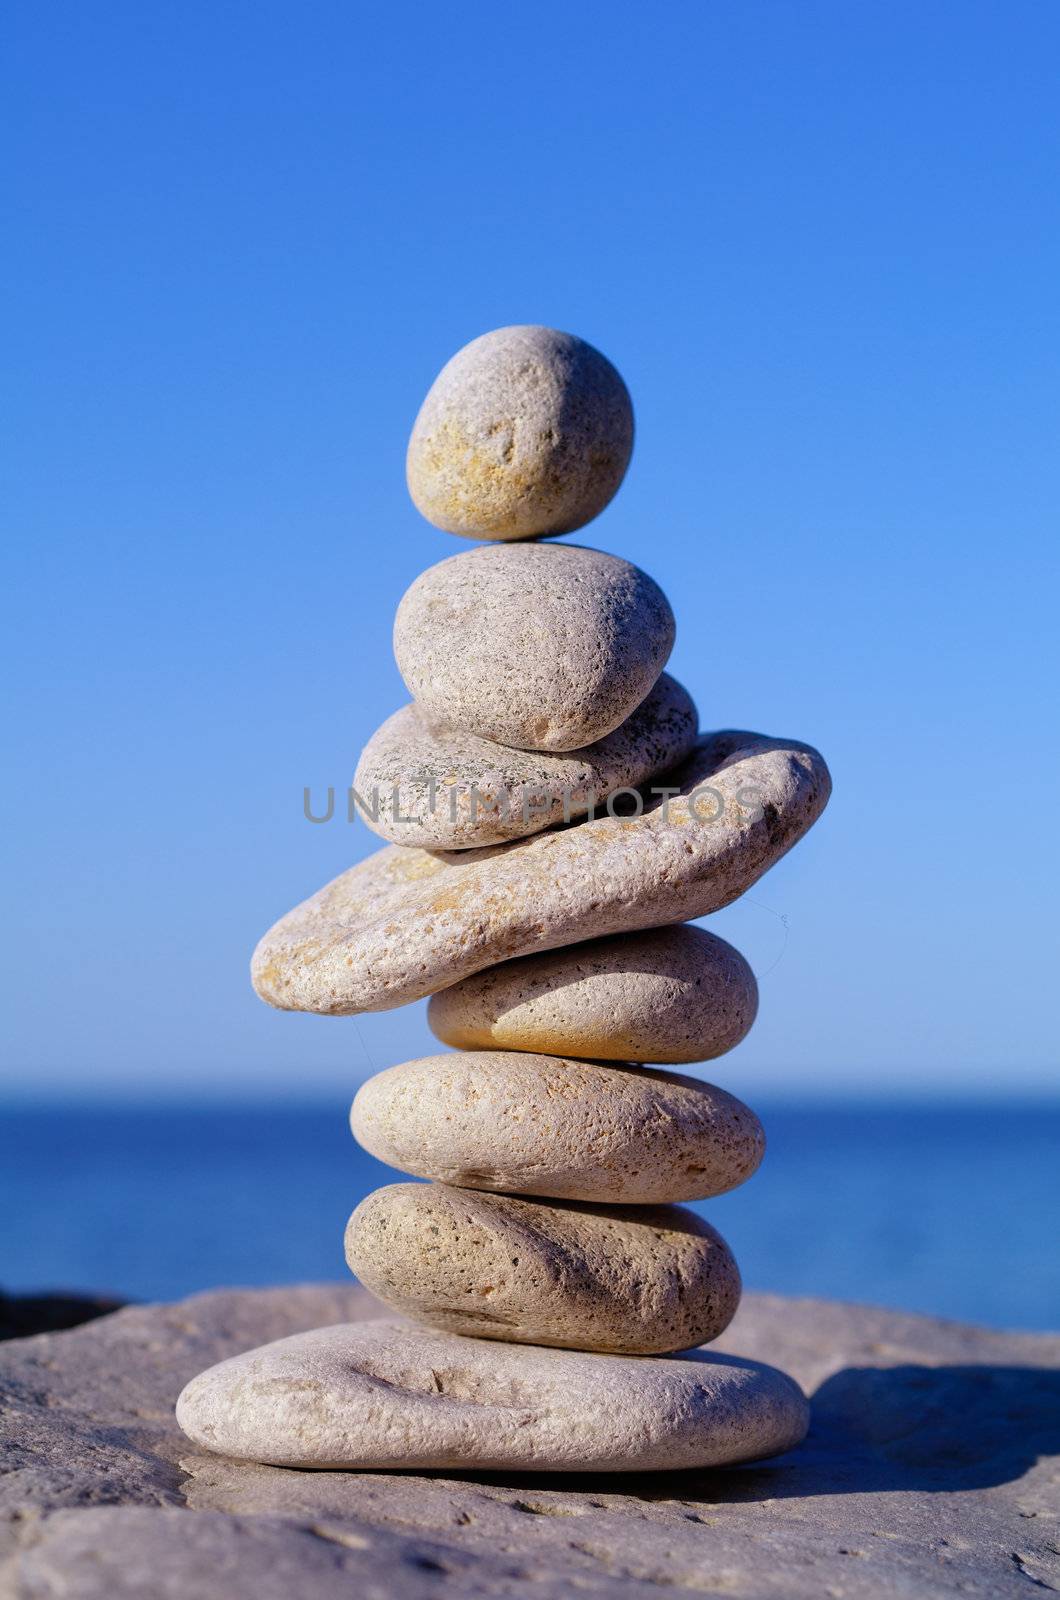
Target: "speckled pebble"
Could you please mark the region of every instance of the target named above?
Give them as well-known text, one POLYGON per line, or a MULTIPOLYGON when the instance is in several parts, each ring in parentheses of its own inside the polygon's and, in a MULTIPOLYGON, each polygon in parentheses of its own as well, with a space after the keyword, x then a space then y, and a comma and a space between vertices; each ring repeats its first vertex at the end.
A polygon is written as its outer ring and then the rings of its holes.
POLYGON ((368 1321, 335 1325, 289 1336, 220 1362, 190 1380, 177 1401, 177 1420, 187 1436, 204 1449, 239 1460, 291 1468, 638 1472, 726 1465, 781 1453, 797 1445, 806 1433, 810 1411, 799 1387, 784 1374, 759 1362, 703 1351, 681 1359, 630 1358, 541 1348, 511 1347, 395 1323, 368 1321))
POLYGON ((731 1050, 748 1033, 757 1012, 758 994, 754 973, 739 951, 702 928, 680 924, 596 940, 493 966, 433 995, 428 1010, 428 1023, 440 1041, 460 1049, 527 1050, 587 1059, 677 1064, 709 1060, 731 1050))
POLYGON ((615 731, 582 750, 561 754, 519 751, 457 730, 429 725, 414 704, 403 708, 386 721, 365 747, 354 777, 358 813, 374 832, 395 843, 433 849, 477 848, 527 836, 586 813, 592 807, 603 809, 609 795, 664 773, 688 754, 696 738, 697 714, 690 695, 665 672, 642 704, 615 731))
POLYGON ((764 1152, 764 1131, 751 1110, 725 1091, 689 1077, 662 1071, 511 1051, 483 1050, 431 1056, 395 1066, 370 1078, 357 1093, 351 1112, 352 1131, 361 1145, 380 1160, 403 1171, 461 1187, 607 1204, 656 1204, 703 1198, 729 1191, 754 1174, 764 1152))
POLYGON ((525 750, 572 751, 593 743, 616 729, 648 695, 663 669, 674 643, 675 619, 664 594, 649 576, 620 558, 578 546, 488 545, 446 559, 419 575, 401 600, 394 623, 394 651, 404 680, 427 720, 525 750))
POLYGON ((630 1354, 656 1354, 689 1348, 714 1338, 731 1322, 741 1294, 738 1270, 726 1243, 703 1219, 679 1206, 586 1206, 569 1202, 531 1200, 434 1184, 394 1184, 373 1192, 355 1209, 346 1230, 346 1261, 362 1283, 394 1310, 439 1329, 494 1340, 630 1354))
POLYGON ((601 512, 620 486, 632 451, 634 425, 630 397, 618 372, 593 346, 568 333, 533 325, 502 328, 480 336, 461 349, 442 370, 428 394, 411 432, 406 467, 409 492, 419 511, 438 528, 470 538, 509 540, 566 533, 584 525, 601 512))

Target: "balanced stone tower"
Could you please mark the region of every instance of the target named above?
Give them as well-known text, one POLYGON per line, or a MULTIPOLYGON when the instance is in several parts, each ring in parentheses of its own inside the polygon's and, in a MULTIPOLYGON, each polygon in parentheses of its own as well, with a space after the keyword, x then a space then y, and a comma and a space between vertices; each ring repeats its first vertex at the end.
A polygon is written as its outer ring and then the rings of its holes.
POLYGON ((440 529, 488 543, 441 561, 416 579, 397 607, 395 657, 413 698, 370 739, 354 778, 355 803, 388 845, 277 922, 254 953, 253 983, 270 1005, 331 1015, 386 1009, 429 995, 429 1026, 451 1052, 394 1066, 367 1081, 353 1101, 353 1134, 373 1155, 420 1180, 380 1188, 356 1207, 346 1232, 346 1256, 356 1276, 403 1319, 329 1327, 278 1341, 214 1367, 188 1384, 177 1405, 180 1424, 200 1444, 237 1457, 297 1467, 633 1470, 719 1465, 782 1452, 804 1436, 808 1407, 794 1382, 771 1368, 698 1349, 725 1330, 740 1300, 739 1271, 721 1235, 682 1203, 722 1194, 751 1177, 764 1151, 759 1120, 728 1092, 666 1068, 718 1058, 745 1037, 758 1007, 754 975, 736 949, 688 921, 730 904, 801 837, 824 808, 831 785, 823 759, 807 745, 745 732, 700 733, 690 694, 664 672, 676 631, 670 604, 653 580, 626 559, 544 539, 584 527, 616 494, 633 448, 633 414, 624 382, 608 361, 580 338, 533 326, 505 328, 476 339, 447 364, 427 396, 408 445, 408 486, 418 509, 440 529))

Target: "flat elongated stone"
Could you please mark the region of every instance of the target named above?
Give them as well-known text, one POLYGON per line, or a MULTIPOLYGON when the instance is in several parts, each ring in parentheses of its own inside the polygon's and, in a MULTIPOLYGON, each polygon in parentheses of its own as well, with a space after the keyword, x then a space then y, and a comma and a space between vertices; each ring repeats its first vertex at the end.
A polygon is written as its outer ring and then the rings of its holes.
POLYGON ((704 1198, 731 1190, 753 1174, 764 1152, 764 1134, 754 1112, 723 1090, 674 1073, 515 1052, 486 1050, 433 1056, 395 1066, 370 1078, 360 1089, 351 1108, 351 1126, 356 1139, 377 1158, 403 1171, 461 1187, 600 1203, 653 1204, 704 1198))
POLYGON ((406 456, 409 493, 420 512, 436 526, 464 537, 508 540, 569 532, 587 523, 607 505, 622 481, 633 446, 633 414, 629 395, 619 373, 595 348, 575 336, 548 327, 526 325, 500 328, 473 340, 448 361, 429 392, 414 425, 406 456))
POLYGON ((734 1259, 720 1235, 698 1215, 678 1206, 588 1206, 567 1202, 532 1200, 435 1184, 408 1183, 387 1186, 368 1195, 352 1214, 346 1230, 346 1260, 359 1280, 394 1310, 443 1330, 494 1340, 628 1354, 659 1354, 689 1348, 717 1337, 731 1321, 740 1300, 740 1278, 734 1259))
POLYGON ((636 1359, 548 1349, 511 1348, 395 1323, 369 1322, 332 1326, 284 1338, 212 1366, 188 1383, 177 1401, 177 1421, 194 1443, 229 1457, 295 1468, 457 1468, 627 1472, 713 1466, 751 1460, 792 1449, 805 1436, 810 1409, 795 1381, 766 1364, 706 1353, 680 1359, 636 1359))
POLYGON ((252 961, 252 976, 258 994, 276 1007, 335 1015, 387 1009, 422 997, 500 961, 608 934, 703 916, 736 900, 807 831, 826 805, 831 783, 824 760, 808 746, 741 732, 707 734, 667 782, 681 789, 677 798, 651 800, 640 817, 606 817, 486 850, 445 854, 391 845, 354 867, 280 920, 261 940, 252 961))
POLYGON ((757 1012, 758 991, 753 972, 738 950, 702 928, 680 924, 588 942, 499 964, 434 994, 428 1007, 428 1024, 439 1039, 460 1049, 524 1050, 595 1060, 683 1063, 709 1060, 733 1048, 747 1034, 757 1012))
POLYGON ((385 722, 365 747, 353 780, 363 821, 380 836, 400 845, 439 849, 477 848, 531 835, 596 808, 602 810, 609 795, 628 786, 637 786, 681 762, 695 744, 698 717, 690 695, 665 672, 645 699, 617 729, 583 750, 560 753, 519 751, 451 728, 431 726, 414 704, 404 707, 385 722))
POLYGON ((647 574, 623 559, 581 546, 495 543, 451 557, 424 571, 407 590, 397 609, 393 636, 396 661, 410 692, 429 720, 524 750, 573 751, 601 739, 627 719, 653 688, 671 652, 675 634, 674 615, 661 589, 647 574))

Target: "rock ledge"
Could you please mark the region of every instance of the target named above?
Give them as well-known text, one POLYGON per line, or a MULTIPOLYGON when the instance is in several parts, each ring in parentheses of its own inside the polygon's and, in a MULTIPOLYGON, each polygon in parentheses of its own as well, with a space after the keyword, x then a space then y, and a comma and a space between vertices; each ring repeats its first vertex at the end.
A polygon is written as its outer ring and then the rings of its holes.
POLYGON ((258 1344, 315 1326, 386 1315, 362 1289, 334 1286, 208 1293, 173 1305, 128 1308, 70 1331, 11 1341, 0 1348, 0 1514, 0 1595, 30 1600, 337 1600, 354 1592, 367 1600, 523 1596, 559 1600, 575 1593, 643 1600, 685 1590, 790 1600, 847 1597, 1023 1596, 1060 1590, 1060 1335, 1012 1335, 837 1303, 748 1295, 729 1331, 712 1347, 776 1365, 792 1373, 811 1396, 815 1420, 804 1446, 768 1464, 721 1471, 557 1477, 523 1475, 306 1472, 256 1466, 198 1453, 178 1431, 171 1408, 182 1385, 205 1366, 258 1344))

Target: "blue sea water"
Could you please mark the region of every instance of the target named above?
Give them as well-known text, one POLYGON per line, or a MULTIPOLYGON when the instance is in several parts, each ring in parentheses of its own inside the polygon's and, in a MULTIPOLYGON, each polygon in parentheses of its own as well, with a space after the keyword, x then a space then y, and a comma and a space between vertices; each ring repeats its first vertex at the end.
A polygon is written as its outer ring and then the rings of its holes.
MULTIPOLYGON (((203 1288, 345 1278, 341 1233, 349 1211, 366 1192, 399 1176, 358 1149, 347 1131, 344 1103, 329 1106, 9 1108, 0 1119, 0 1283, 9 1290, 84 1289, 139 1299, 174 1298, 203 1288)), ((770 1141, 765 1162, 752 1181, 731 1194, 697 1206, 730 1240, 749 1288, 849 1299, 1019 1329, 1060 1328, 1060 1106, 906 1107, 757 1105, 770 1141)))

